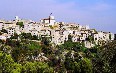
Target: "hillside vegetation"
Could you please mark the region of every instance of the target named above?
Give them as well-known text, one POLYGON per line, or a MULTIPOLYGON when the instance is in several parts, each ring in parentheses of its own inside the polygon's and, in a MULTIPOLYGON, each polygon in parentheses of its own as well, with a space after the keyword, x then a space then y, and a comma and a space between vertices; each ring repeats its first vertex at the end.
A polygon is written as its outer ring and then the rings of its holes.
POLYGON ((17 40, 7 39, 6 42, 2 41, 0 41, 0 73, 57 73, 79 73, 115 73, 116 71, 116 41, 113 41, 101 47, 96 45, 96 46, 90 49, 88 49, 85 47, 84 47, 83 43, 73 42, 69 40, 65 42, 65 43, 61 45, 57 45, 51 44, 47 38, 45 38, 40 41, 33 41, 26 39, 21 40, 17 40))

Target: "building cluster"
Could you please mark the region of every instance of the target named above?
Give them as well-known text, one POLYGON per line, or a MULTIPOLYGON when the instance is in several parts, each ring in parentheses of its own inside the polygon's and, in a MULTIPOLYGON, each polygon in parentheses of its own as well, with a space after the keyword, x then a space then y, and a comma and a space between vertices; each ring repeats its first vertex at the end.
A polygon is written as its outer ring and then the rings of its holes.
POLYGON ((17 16, 16 15, 15 20, 9 21, 4 20, 0 20, 0 30, 6 29, 7 33, 3 33, 1 30, 0 39, 2 40, 6 40, 6 39, 11 37, 15 33, 19 34, 18 35, 22 33, 31 33, 31 35, 35 35, 39 37, 50 37, 51 39, 51 43, 59 45, 59 44, 63 44, 64 42, 68 40, 69 34, 71 37, 73 42, 80 42, 84 43, 84 45, 88 48, 90 48, 96 45, 102 45, 103 43, 107 43, 109 41, 114 40, 114 34, 110 32, 97 31, 94 29, 90 29, 89 26, 84 26, 77 24, 73 23, 57 22, 56 21, 54 17, 55 16, 49 16, 48 18, 42 19, 41 18, 40 22, 36 22, 31 20, 27 20, 21 19, 17 16), (23 26, 17 25, 18 22, 23 23, 23 26))

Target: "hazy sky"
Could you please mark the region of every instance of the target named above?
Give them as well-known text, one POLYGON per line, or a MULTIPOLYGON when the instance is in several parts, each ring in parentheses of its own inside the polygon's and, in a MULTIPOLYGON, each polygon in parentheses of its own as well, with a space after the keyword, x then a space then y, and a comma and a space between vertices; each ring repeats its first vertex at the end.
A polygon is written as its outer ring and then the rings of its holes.
POLYGON ((31 19, 37 21, 38 21, 42 18, 48 17, 50 13, 53 13, 57 21, 72 22, 78 23, 82 25, 90 25, 91 28, 94 28, 98 30, 109 31, 115 33, 116 33, 116 29, 115 31, 116 25, 116 0, 1 0, 0 3, 0 18, 4 18, 5 19, 10 20, 14 19, 15 16, 19 16, 21 18, 27 19, 31 19))

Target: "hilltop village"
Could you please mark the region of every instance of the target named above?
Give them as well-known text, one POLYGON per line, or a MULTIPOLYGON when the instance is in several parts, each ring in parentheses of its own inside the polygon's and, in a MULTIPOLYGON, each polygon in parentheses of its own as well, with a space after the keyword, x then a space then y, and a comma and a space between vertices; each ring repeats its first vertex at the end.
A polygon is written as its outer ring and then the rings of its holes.
POLYGON ((0 39, 3 40, 7 40, 5 39, 9 38, 15 34, 21 35, 19 34, 24 33, 29 33, 33 36, 37 36, 38 38, 43 37, 49 37, 51 42, 52 43, 58 45, 62 44, 66 41, 68 40, 70 34, 71 39, 72 37, 72 42, 79 42, 84 43, 85 47, 90 48, 95 46, 96 45, 101 45, 105 44, 110 41, 113 40, 114 40, 114 34, 110 32, 97 31, 97 30, 89 28, 89 26, 83 26, 79 24, 73 23, 57 22, 54 17, 55 16, 50 16, 47 18, 41 19, 40 22, 36 22, 31 20, 27 20, 21 19, 17 16, 16 15, 15 20, 9 21, 4 20, 0 20, 0 39))

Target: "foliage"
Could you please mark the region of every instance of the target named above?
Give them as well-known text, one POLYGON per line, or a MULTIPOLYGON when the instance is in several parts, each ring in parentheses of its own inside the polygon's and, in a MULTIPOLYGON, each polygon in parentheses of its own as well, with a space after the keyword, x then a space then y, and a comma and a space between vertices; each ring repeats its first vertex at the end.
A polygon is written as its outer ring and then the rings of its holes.
POLYGON ((39 43, 35 42, 31 41, 33 42, 29 42, 31 43, 27 44, 27 47, 31 50, 40 49, 41 47, 39 43))
POLYGON ((22 39, 26 39, 33 40, 38 40, 38 36, 34 35, 32 37, 31 33, 22 33, 18 36, 22 39))
POLYGON ((32 37, 31 33, 21 33, 20 36, 21 39, 31 39, 32 37))
POLYGON ((2 29, 1 32, 6 33, 8 33, 8 31, 4 29, 2 29))
POLYGON ((21 72, 26 73, 53 73, 53 69, 50 67, 49 67, 47 63, 41 62, 26 62, 23 66, 23 71, 21 72))
POLYGON ((92 36, 87 36, 89 37, 85 39, 88 41, 93 42, 94 41, 94 37, 92 36))
POLYGON ((13 71, 12 69, 11 73, 21 73, 22 71, 22 65, 17 63, 14 63, 13 66, 13 71))
POLYGON ((10 39, 18 39, 18 34, 17 33, 13 33, 15 34, 11 36, 10 39))
POLYGON ((72 42, 72 37, 69 33, 68 37, 68 41, 72 42))
POLYGON ((116 40, 116 34, 114 34, 114 40, 116 40))
POLYGON ((109 42, 109 43, 101 47, 97 45, 96 46, 91 48, 92 49, 88 49, 82 44, 84 43, 74 42, 73 42, 69 40, 64 42, 64 44, 55 46, 51 46, 53 45, 51 44, 49 38, 42 37, 41 43, 36 40, 37 41, 31 40, 29 40, 28 37, 32 38, 32 37, 28 32, 28 36, 27 33, 23 33, 22 32, 21 37, 25 39, 20 40, 14 39, 7 39, 5 43, 0 43, 0 73, 54 73, 52 72, 59 73, 115 73, 116 71, 116 41, 109 42), (42 60, 45 58, 47 58, 47 60, 42 60))
POLYGON ((45 37, 42 37, 42 43, 47 46, 49 46, 50 42, 49 38, 45 37))
POLYGON ((81 62, 81 72, 84 73, 92 73, 92 64, 90 60, 91 59, 84 58, 81 62))
POLYGON ((109 38, 111 41, 111 34, 109 34, 109 38))
POLYGON ((70 50, 73 50, 77 52, 80 50, 84 52, 85 52, 87 48, 84 47, 82 43, 76 42, 66 41, 62 46, 62 48, 70 50))
POLYGON ((98 54, 97 52, 98 56, 95 58, 93 58, 93 67, 95 72, 100 73, 98 72, 109 73, 115 73, 116 71, 115 72, 116 68, 116 62, 115 64, 116 58, 116 52, 115 54, 116 50, 116 41, 113 41, 109 43, 99 48, 101 49, 98 49, 98 54))
POLYGON ((21 26, 19 27, 24 27, 24 26, 23 22, 18 22, 15 24, 21 26))
POLYGON ((33 35, 31 39, 32 40, 38 40, 38 36, 34 35, 33 35))
POLYGON ((52 29, 54 29, 52 25, 50 25, 48 26, 52 29))
POLYGON ((1 72, 6 73, 8 73, 12 71, 14 62, 11 56, 12 55, 8 55, 0 51, 0 72, 3 73, 1 72))

